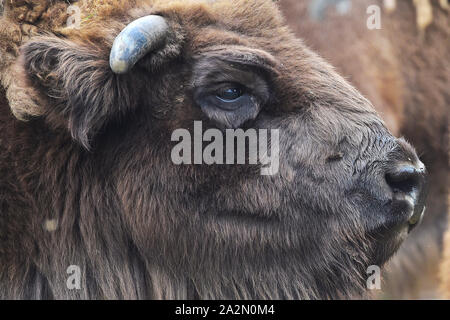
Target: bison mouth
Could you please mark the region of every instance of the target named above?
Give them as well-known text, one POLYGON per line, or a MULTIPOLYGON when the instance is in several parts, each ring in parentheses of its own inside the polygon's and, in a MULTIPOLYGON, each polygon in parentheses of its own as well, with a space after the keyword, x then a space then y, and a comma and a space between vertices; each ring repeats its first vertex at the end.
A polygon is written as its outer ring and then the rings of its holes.
POLYGON ((379 225, 369 228, 370 232, 374 234, 387 234, 385 233, 401 234, 405 233, 407 235, 420 225, 423 219, 426 209, 425 202, 414 200, 411 196, 399 195, 397 199, 390 201, 386 207, 389 214, 384 217, 379 225))
POLYGON ((421 194, 419 198, 415 198, 408 195, 400 194, 396 194, 393 200, 389 202, 386 209, 389 214, 384 216, 380 223, 374 226, 370 226, 367 231, 369 238, 373 239, 375 243, 374 249, 372 255, 373 264, 382 265, 390 259, 394 255, 411 232, 421 224, 426 211, 425 200, 425 196, 421 194))

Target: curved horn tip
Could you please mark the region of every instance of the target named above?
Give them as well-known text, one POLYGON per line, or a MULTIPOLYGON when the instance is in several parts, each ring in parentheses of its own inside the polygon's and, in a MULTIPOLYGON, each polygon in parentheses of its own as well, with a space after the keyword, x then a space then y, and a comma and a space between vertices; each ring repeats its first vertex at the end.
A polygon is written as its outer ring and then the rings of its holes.
POLYGON ((145 16, 130 23, 116 38, 113 44, 110 55, 110 67, 114 73, 121 74, 128 72, 136 63, 148 53, 161 45, 167 37, 170 29, 166 21, 163 17, 155 15, 145 16))
POLYGON ((128 72, 130 68, 129 69, 129 65, 126 61, 114 59, 110 59, 110 67, 113 72, 117 74, 123 74, 128 72))

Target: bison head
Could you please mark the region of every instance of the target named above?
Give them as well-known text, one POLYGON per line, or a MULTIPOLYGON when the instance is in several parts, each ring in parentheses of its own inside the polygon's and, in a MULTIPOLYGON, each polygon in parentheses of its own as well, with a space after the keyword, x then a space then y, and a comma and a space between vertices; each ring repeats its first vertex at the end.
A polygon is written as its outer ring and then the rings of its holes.
MULTIPOLYGON (((366 99, 289 31, 273 1, 222 1, 111 1, 79 29, 35 37, 22 47, 18 66, 25 75, 21 85, 33 92, 40 117, 31 119, 24 127, 30 126, 45 164, 32 168, 42 187, 34 197, 42 212, 32 218, 44 220, 51 217, 59 221, 59 229, 50 234, 35 231, 40 255, 33 259, 55 297, 71 296, 54 272, 73 264, 80 265, 86 278, 79 297, 223 298, 326 298, 347 297, 365 292, 367 268, 372 265, 382 265, 397 249, 406 235, 419 221, 423 213, 424 166, 408 143, 391 135, 366 99), (172 138, 175 129, 183 129, 195 136, 194 121, 201 121, 203 129, 270 129, 279 131, 279 169, 271 175, 260 175, 261 164, 174 164, 171 155, 176 144, 172 138)), ((28 110, 19 105, 12 111, 26 118, 28 110)))

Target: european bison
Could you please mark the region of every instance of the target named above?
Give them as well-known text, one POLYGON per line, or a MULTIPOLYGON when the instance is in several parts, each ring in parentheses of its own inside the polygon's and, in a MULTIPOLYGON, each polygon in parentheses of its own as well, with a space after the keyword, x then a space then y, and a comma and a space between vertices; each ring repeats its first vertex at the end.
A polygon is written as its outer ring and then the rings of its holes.
POLYGON ((448 113, 450 102, 449 84, 450 80, 450 11, 443 1, 398 1, 395 9, 385 5, 395 3, 378 0, 348 1, 352 6, 340 7, 335 4, 346 2, 339 0, 313 0, 309 1, 283 0, 281 4, 288 23, 304 41, 328 60, 373 103, 391 131, 402 135, 416 147, 429 172, 429 191, 426 216, 421 227, 409 237, 391 263, 384 288, 394 298, 409 298, 430 297, 430 291, 436 293, 439 286, 438 268, 441 260, 443 234, 446 226, 449 164, 448 151, 448 113), (381 29, 373 29, 376 15, 373 5, 379 5, 381 29), (427 8, 427 3, 432 4, 431 13, 427 8))
MULTIPOLYGON (((291 33, 273 0, 163 1, 131 1, 107 0, 100 2, 78 1, 84 13, 80 29, 54 29, 36 20, 29 40, 22 44, 17 58, 15 47, 29 27, 14 25, 19 18, 7 6, 2 37, 2 90, 0 96, 0 298, 73 299, 273 298, 280 299, 347 298, 365 295, 368 272, 385 263, 423 216, 425 169, 410 144, 390 134, 368 100, 291 33), (232 129, 278 130, 279 144, 279 169, 271 175, 261 175, 261 164, 225 165, 176 165, 171 157, 174 148, 173 133, 183 128, 196 135, 194 121, 201 121, 204 130, 217 128, 227 133, 232 129)), ((218 147, 216 153, 228 152, 218 147)))

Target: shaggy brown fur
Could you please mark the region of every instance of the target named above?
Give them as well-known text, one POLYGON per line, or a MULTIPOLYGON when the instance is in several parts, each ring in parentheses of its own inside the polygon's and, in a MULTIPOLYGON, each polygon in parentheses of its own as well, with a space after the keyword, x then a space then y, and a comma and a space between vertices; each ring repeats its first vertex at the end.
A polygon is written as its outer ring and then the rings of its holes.
POLYGON ((65 1, 53 0, 26 1, 22 0, 11 0, 6 2, 4 16, 0 21, 0 40, 1 44, 0 51, 0 83, 7 90, 6 94, 11 105, 14 113, 18 118, 22 118, 26 115, 40 115, 41 110, 36 104, 36 95, 31 88, 23 88, 14 78, 17 72, 14 68, 13 64, 17 57, 19 52, 19 48, 21 44, 40 32, 45 31, 56 31, 64 26, 68 18, 67 9, 69 3, 65 1))
POLYGON ((423 291, 428 298, 431 290, 435 292, 438 286, 437 267, 441 258, 442 240, 447 210, 446 202, 448 191, 448 108, 450 101, 448 86, 450 82, 450 52, 447 47, 450 36, 450 13, 436 1, 432 1, 433 7, 433 20, 425 31, 416 26, 416 14, 422 22, 426 13, 422 10, 416 11, 412 1, 397 1, 397 9, 391 13, 382 12, 382 30, 370 30, 366 27, 367 15, 366 10, 369 5, 377 4, 383 9, 382 1, 352 1, 352 9, 345 16, 340 16, 331 6, 323 21, 311 21, 307 8, 309 1, 283 0, 281 4, 289 23, 305 42, 324 56, 366 96, 371 100, 386 122, 391 131, 399 135, 403 135, 416 146, 430 173, 430 184, 427 214, 421 227, 406 241, 399 254, 391 263, 392 273, 388 274, 385 288, 392 298, 418 298, 423 291))
POLYGON ((283 299, 346 298, 365 295, 368 266, 383 264, 397 250, 409 229, 410 205, 397 198, 417 187, 416 180, 393 184, 388 180, 402 164, 419 165, 418 157, 409 144, 392 136, 367 100, 290 32, 272 0, 168 1, 133 1, 105 0, 96 2, 81 1, 82 8, 96 9, 94 14, 85 13, 81 30, 60 30, 46 23, 45 10, 38 6, 28 8, 37 12, 20 16, 8 8, 1 32, 0 155, 0 298, 66 299, 263 298, 283 299), (169 159, 174 143, 170 139, 175 129, 185 128, 191 131, 194 120, 202 121, 205 128, 229 128, 229 120, 237 117, 244 129, 280 129, 280 174, 268 177, 259 175, 260 166, 176 165, 169 159), (142 58, 128 75, 112 74, 108 59, 114 39, 129 22, 150 14, 162 15, 168 22, 172 31, 162 47, 142 58), (216 96, 225 83, 228 87, 237 83, 244 87, 242 105, 224 104, 216 96), (77 291, 67 286, 67 268, 72 265, 80 266, 82 287, 77 291), (24 27, 28 21, 46 34, 34 35, 24 43, 24 27), (246 113, 251 108, 259 113, 246 113))

